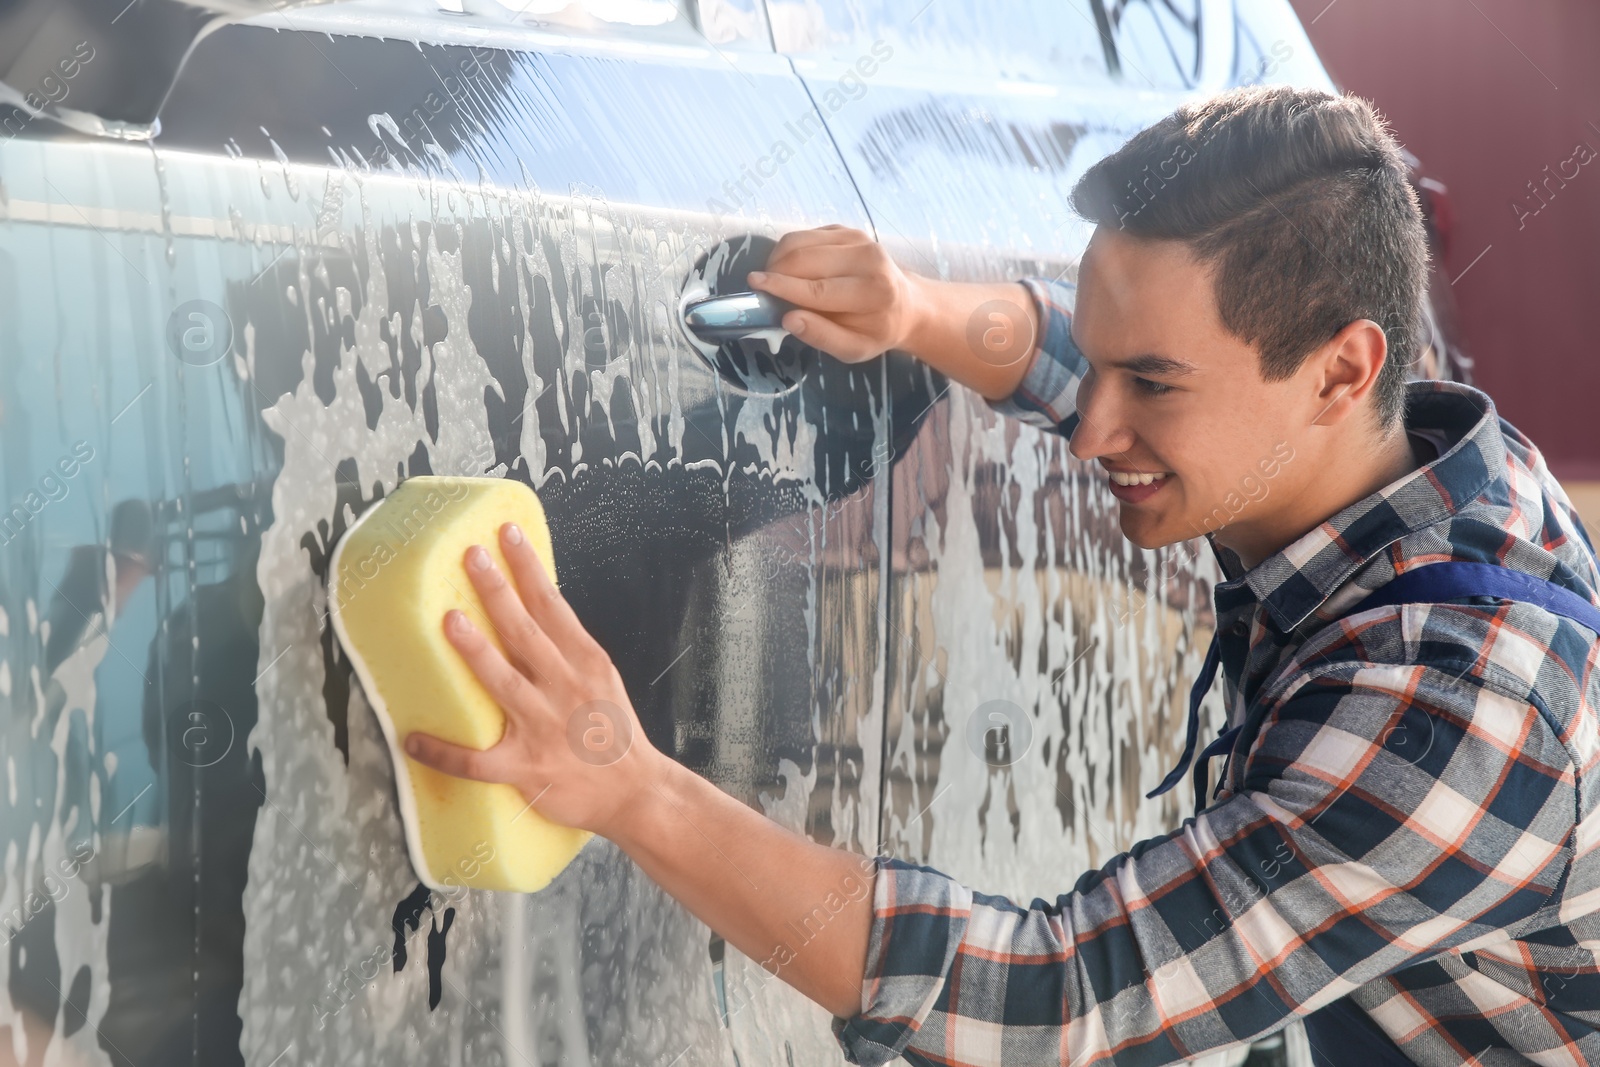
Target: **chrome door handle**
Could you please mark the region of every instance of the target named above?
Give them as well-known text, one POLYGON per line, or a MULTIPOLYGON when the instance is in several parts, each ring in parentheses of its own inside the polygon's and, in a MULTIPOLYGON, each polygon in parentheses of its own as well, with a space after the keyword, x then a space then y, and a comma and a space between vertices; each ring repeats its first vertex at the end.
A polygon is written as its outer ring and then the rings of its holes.
POLYGON ((684 324, 704 343, 715 345, 746 339, 764 339, 774 353, 786 334, 781 325, 783 315, 796 306, 765 293, 751 291, 702 298, 687 305, 684 312, 684 324))

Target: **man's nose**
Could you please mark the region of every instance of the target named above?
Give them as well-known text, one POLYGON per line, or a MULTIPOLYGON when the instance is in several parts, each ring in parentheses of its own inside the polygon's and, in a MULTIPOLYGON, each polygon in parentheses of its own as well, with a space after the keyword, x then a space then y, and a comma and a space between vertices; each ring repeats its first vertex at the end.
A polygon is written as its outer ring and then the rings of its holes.
POLYGON ((1118 455, 1126 453, 1133 443, 1134 435, 1126 426, 1113 399, 1104 395, 1106 391, 1090 386, 1087 380, 1080 389, 1077 399, 1078 423, 1069 441, 1069 451, 1078 460, 1089 461, 1108 455, 1118 455))

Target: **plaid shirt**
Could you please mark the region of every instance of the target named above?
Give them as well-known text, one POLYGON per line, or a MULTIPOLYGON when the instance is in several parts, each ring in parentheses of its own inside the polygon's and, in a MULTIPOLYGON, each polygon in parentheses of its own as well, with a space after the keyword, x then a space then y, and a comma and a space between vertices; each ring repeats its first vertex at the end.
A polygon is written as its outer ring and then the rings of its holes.
MULTIPOLYGON (((1067 894, 1025 905, 974 891, 931 869, 880 856, 861 1013, 832 1027, 851 1062, 875 1066, 901 1056, 915 1064, 1166 1064, 1258 1038, 1347 995, 1418 1064, 1600 1063, 1600 646, 1593 631, 1531 605, 1478 597, 1467 602, 1378 608, 1351 622, 1340 615, 1400 572, 1446 559, 1498 564, 1558 583, 1594 603, 1600 577, 1577 515, 1530 440, 1498 417, 1487 395, 1460 383, 1410 382, 1407 429, 1444 443, 1435 461, 1347 508, 1246 573, 1231 552, 1212 542, 1226 579, 1214 591, 1230 724, 1243 725, 1218 800, 1168 835, 1144 842, 1080 879, 1067 894)), ((1019 390, 995 409, 1037 425, 1070 434, 1084 358, 1070 339, 1071 286, 1027 279, 1044 317, 1041 342, 1019 390)))

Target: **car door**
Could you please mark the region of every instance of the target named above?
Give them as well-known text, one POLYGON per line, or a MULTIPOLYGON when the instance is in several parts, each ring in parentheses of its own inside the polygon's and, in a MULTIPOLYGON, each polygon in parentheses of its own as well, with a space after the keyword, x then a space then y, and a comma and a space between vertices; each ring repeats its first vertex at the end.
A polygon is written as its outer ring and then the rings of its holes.
MULTIPOLYGON (((1097 468, 1072 460, 1062 438, 999 417, 977 396, 895 360, 899 373, 921 378, 920 394, 893 398, 897 440, 906 421, 918 422, 909 447, 892 459, 890 600, 885 630, 889 661, 882 838, 888 852, 939 868, 976 887, 1022 900, 1062 893, 1079 873, 1178 821, 1178 794, 1156 805, 1142 800, 1181 751, 1187 690, 1210 638, 1211 561, 1194 543, 1156 551, 1137 550, 1123 539, 1097 468)), ((774 34, 821 105, 878 233, 904 267, 931 276, 967 281, 1043 276, 1072 280, 1089 231, 1066 203, 1073 183, 1089 165, 1193 94, 1224 86, 1232 68, 1231 3, 1089 0, 1022 2, 998 9, 973 3, 910 0, 769 2, 774 34), (843 82, 861 89, 832 109, 825 100, 843 82)))
POLYGON ((742 1062, 811 1062, 832 1043, 822 1011, 778 984, 758 983, 701 925, 600 839, 541 894, 429 893, 409 867, 383 738, 327 622, 326 559, 348 525, 405 477, 425 473, 513 477, 537 487, 549 515, 564 592, 618 664, 652 742, 792 829, 863 852, 877 844, 883 697, 879 561, 886 550, 888 421, 882 368, 851 369, 814 357, 802 379, 763 389, 724 377, 686 343, 676 317, 689 269, 722 239, 867 218, 803 86, 772 48, 757 4, 394 4, 364 1, 288 11, 217 31, 196 46, 147 143, 65 136, 38 119, 0 144, 0 405, 5 487, 1 687, 5 703, 5 976, 11 1006, 0 1027, 24 1061, 136 1064, 451 1063, 737 1063, 735 1021, 758 1021, 780 1058, 742 1062))
MULTIPOLYGON (((1182 752, 1188 692, 1214 628, 1209 589, 1219 576, 1209 550, 1199 540, 1148 552, 1125 541, 1097 466, 1076 462, 1058 436, 999 418, 978 398, 891 352, 890 560, 884 636, 888 658, 882 849, 1019 901, 1059 895, 1085 870, 1176 824, 1187 811, 1179 789, 1157 805, 1143 799, 1182 752)), ((1066 204, 1072 185, 1088 166, 1186 99, 1252 80, 1267 66, 1229 0, 1080 0, 987 7, 956 2, 768 2, 774 37, 818 99, 877 232, 904 267, 931 276, 971 282, 1037 276, 1073 281, 1090 232, 1066 204)), ((1296 1026, 1246 1049, 1197 1061, 1215 1067, 1244 1061, 1293 1067, 1310 1061, 1302 1030, 1296 1026)), ((1327 81, 1309 45, 1283 28, 1267 69, 1311 85, 1327 81)), ((1202 711, 1215 726, 1224 720, 1219 693, 1202 711)), ((1005 323, 986 319, 972 324, 974 339, 1005 323)))

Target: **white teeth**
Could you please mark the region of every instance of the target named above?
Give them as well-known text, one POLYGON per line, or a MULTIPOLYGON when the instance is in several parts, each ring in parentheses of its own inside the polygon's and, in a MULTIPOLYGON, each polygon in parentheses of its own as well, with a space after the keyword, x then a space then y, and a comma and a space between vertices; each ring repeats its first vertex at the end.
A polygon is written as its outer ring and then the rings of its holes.
POLYGON ((1141 485, 1148 485, 1167 477, 1167 473, 1128 473, 1108 471, 1110 479, 1117 484, 1122 486, 1141 485))

